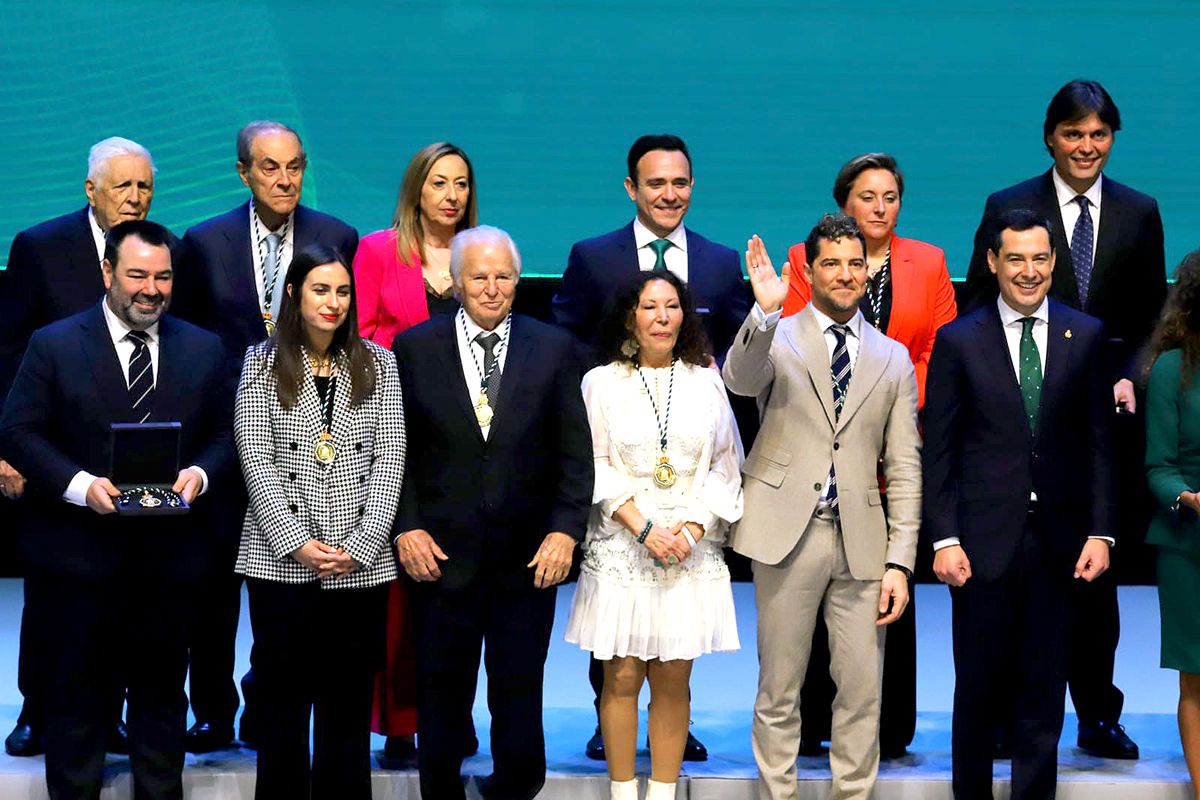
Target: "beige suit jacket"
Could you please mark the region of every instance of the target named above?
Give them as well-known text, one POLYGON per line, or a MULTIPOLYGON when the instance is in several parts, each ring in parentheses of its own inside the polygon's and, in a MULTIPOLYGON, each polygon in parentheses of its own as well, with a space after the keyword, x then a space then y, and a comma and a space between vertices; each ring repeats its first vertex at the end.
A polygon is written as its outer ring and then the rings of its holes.
POLYGON ((729 389, 736 394, 758 397, 763 411, 762 427, 743 469, 745 514, 729 539, 734 550, 763 564, 776 565, 794 549, 813 514, 832 462, 836 468, 840 519, 850 571, 859 580, 881 579, 887 562, 913 569, 920 517, 920 443, 916 420, 917 394, 914 370, 905 348, 864 323, 860 327, 862 338, 841 416, 835 419, 829 351, 810 303, 802 312, 783 319, 763 333, 751 313, 742 325, 724 363, 723 376, 729 389), (881 460, 887 488, 888 510, 885 518, 879 487, 877 467, 881 460))

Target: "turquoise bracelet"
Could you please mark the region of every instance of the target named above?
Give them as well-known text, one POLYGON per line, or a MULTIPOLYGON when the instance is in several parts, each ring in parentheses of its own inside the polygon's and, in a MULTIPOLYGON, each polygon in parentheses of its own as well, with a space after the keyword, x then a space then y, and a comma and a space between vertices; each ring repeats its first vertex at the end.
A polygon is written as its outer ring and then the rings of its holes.
POLYGON ((644 543, 647 536, 653 526, 653 520, 647 519, 645 524, 637 538, 637 542, 640 544, 644 543))

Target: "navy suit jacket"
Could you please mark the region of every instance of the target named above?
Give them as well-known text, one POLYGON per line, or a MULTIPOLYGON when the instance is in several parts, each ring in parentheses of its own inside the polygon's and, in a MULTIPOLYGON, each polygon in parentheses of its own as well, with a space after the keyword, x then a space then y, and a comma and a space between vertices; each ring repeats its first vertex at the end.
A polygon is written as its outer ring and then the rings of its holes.
MULTIPOLYGON (((172 313, 218 334, 224 343, 234 371, 242 364, 247 348, 264 340, 266 333, 257 291, 251 241, 249 200, 228 212, 205 221, 189 229, 183 239, 183 254, 177 267, 172 313)), ((352 264, 359 236, 354 229, 332 216, 297 205, 294 220, 294 253, 311 244, 321 244, 339 249, 348 264, 352 264)))
MULTIPOLYGON (((21 538, 23 552, 36 566, 53 573, 104 579, 147 568, 159 575, 194 577, 205 567, 203 509, 207 494, 197 500, 197 509, 187 516, 131 519, 99 514, 61 499, 71 480, 80 469, 98 476, 108 475, 111 463, 110 424, 133 422, 126 381, 97 301, 87 310, 38 330, 32 337, 0 419, 0 442, 9 462, 26 477, 29 503, 21 538)), ((233 394, 222 346, 214 335, 166 315, 160 320, 159 364, 151 421, 181 421, 181 466, 198 465, 207 472, 210 490, 230 480, 236 465, 231 432, 233 394)))
POLYGON ((1103 331, 1101 322, 1051 299, 1045 370, 1036 426, 1031 431, 995 301, 940 328, 929 366, 923 415, 923 538, 927 544, 958 536, 976 577, 989 581, 1003 574, 1013 559, 1025 524, 1032 491, 1037 495, 1040 520, 1059 575, 1068 580, 1088 535, 1117 536, 1113 500, 1117 489, 1111 451, 1112 389, 1102 358, 1103 331))
POLYGON ((996 282, 987 265, 988 244, 998 215, 1009 209, 1028 208, 1051 222, 1056 263, 1050 297, 1102 320, 1107 337, 1105 358, 1112 378, 1133 378, 1137 372, 1137 354, 1155 328, 1167 291, 1162 220, 1155 200, 1106 176, 1102 179, 1100 218, 1087 304, 1081 302, 1051 171, 995 193, 987 199, 967 275, 965 308, 970 310, 994 301, 997 295, 996 282))
POLYGON ((0 402, 7 393, 30 338, 35 330, 81 311, 98 302, 105 292, 95 244, 88 218, 88 205, 79 210, 41 223, 17 234, 12 243, 4 281, 4 291, 0 293, 0 402))
MULTIPOLYGON (((632 222, 622 228, 607 234, 578 242, 572 247, 559 291, 552 300, 552 320, 587 343, 594 344, 596 330, 608 302, 616 295, 623 283, 637 275, 640 270, 632 222)), ((703 322, 716 358, 721 362, 749 310, 750 295, 743 279, 739 256, 734 250, 711 241, 685 227, 687 240, 688 286, 695 307, 703 322)))
POLYGON ((450 559, 440 564, 443 576, 435 585, 457 589, 471 582, 481 567, 511 584, 532 587, 533 571, 527 567, 547 533, 558 530, 582 541, 592 500, 594 473, 591 435, 581 392, 574 339, 563 331, 525 316, 513 316, 511 335, 489 437, 484 440, 472 409, 474 393, 466 385, 458 352, 463 343, 454 315, 439 315, 398 335, 392 344, 400 372, 405 408, 407 447, 402 494, 393 529, 395 535, 414 529, 426 529, 450 559))

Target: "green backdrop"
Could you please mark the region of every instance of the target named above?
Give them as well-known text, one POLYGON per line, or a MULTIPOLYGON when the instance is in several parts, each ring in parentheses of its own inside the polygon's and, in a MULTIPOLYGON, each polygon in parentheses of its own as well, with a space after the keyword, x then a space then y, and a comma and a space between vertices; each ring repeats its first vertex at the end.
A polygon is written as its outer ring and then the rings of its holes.
POLYGON ((1083 3, 872 2, 832 4, 757 0, 493 2, 317 2, 306 0, 134 2, 5 0, 0 12, 0 259, 18 230, 82 205, 87 147, 104 136, 125 135, 149 147, 159 167, 152 217, 177 230, 229 208, 247 196, 234 171, 234 132, 252 118, 278 118, 300 129, 310 157, 304 202, 342 217, 365 233, 388 225, 402 168, 415 150, 434 139, 449 139, 468 150, 476 167, 482 221, 508 228, 523 250, 528 274, 559 275, 572 241, 627 223, 633 211, 621 185, 627 146, 641 132, 678 132, 692 148, 696 180, 689 226, 740 250, 750 233, 762 233, 777 261, 833 203, 829 192, 837 166, 854 153, 884 148, 897 156, 908 178, 900 232, 944 247, 953 274, 961 278, 986 194, 1048 168, 1040 130, 1046 102, 1059 85, 1076 76, 1094 77, 1109 87, 1125 118, 1107 173, 1159 199, 1167 231, 1168 270, 1200 241, 1195 142, 1200 125, 1195 79, 1200 70, 1200 3, 1099 0, 1083 3))

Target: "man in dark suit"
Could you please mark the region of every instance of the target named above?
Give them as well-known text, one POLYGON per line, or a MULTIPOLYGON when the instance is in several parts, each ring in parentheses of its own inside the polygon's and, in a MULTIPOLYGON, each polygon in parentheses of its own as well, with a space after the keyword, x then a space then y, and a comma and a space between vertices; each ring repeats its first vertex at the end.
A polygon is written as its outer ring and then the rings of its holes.
POLYGON ((506 233, 484 225, 458 234, 452 241, 451 270, 462 307, 455 316, 439 316, 400 335, 394 342, 404 396, 408 444, 404 484, 394 528, 399 559, 410 579, 418 682, 419 766, 422 797, 452 800, 465 797, 461 779, 462 743, 469 738, 481 645, 485 647, 494 773, 479 787, 485 798, 533 798, 546 780, 542 709, 543 672, 554 615, 556 585, 567 577, 575 545, 584 537, 594 477, 591 439, 580 387, 574 339, 561 330, 510 313, 520 269, 520 254, 506 233))
POLYGON ((180 421, 180 456, 184 465, 171 488, 190 503, 233 471, 229 378, 222 347, 217 337, 164 314, 172 294, 171 235, 162 225, 128 220, 109 230, 103 266, 104 300, 93 307, 37 331, 32 338, 0 418, 0 442, 13 465, 28 478, 29 506, 21 533, 21 547, 40 586, 41 617, 55 634, 45 640, 46 697, 46 779, 52 798, 92 798, 100 795, 107 735, 111 720, 111 684, 124 679, 129 687, 129 741, 135 796, 151 798, 182 798, 182 782, 188 588, 203 566, 205 525, 199 523, 202 507, 186 517, 131 517, 116 514, 113 499, 121 494, 106 475, 111 465, 113 423, 180 421))
MULTIPOLYGON (((104 256, 104 233, 123 220, 145 219, 152 201, 155 169, 150 153, 136 141, 112 136, 93 145, 88 155, 88 173, 84 186, 88 204, 82 209, 44 222, 17 234, 12 244, 6 269, 4 290, 0 295, 0 403, 7 394, 33 331, 92 306, 105 290, 100 266, 104 256)), ((42 698, 39 635, 45 626, 36 622, 36 580, 25 583, 26 601, 22 616, 18 684, 25 699, 17 724, 5 741, 5 751, 12 756, 34 756, 43 751, 42 698)), ((24 478, 0 455, 0 493, 15 502, 24 490, 24 478)), ((124 751, 124 727, 119 718, 124 691, 114 701, 117 724, 110 744, 115 751, 124 751)), ((23 512, 23 504, 14 503, 2 512, 11 518, 23 512)))
MULTIPOLYGON (((671 134, 641 136, 629 149, 624 187, 637 208, 634 221, 615 231, 573 244, 559 291, 552 300, 552 320, 586 343, 594 344, 596 330, 607 303, 618 294, 621 285, 640 271, 669 270, 686 282, 717 359, 721 363, 750 308, 750 296, 742 276, 739 254, 684 227, 683 220, 688 210, 694 181, 690 155, 683 140, 671 134)), ((730 397, 747 451, 757 430, 757 410, 752 400, 730 397)), ((588 668, 598 714, 603 678, 601 663, 593 658, 588 668)), ((708 757, 705 746, 689 732, 684 760, 703 761, 708 757)), ((598 723, 585 751, 589 758, 600 760, 606 758, 598 723)))
POLYGON ((1013 726, 1012 796, 1016 800, 1055 797, 1057 744, 1062 730, 1072 582, 1091 582, 1107 569, 1115 524, 1113 497, 1116 483, 1111 460, 1111 385, 1105 363, 1102 323, 1048 297, 1056 261, 1049 224, 1032 211, 1016 209, 1000 215, 987 258, 999 286, 999 299, 941 328, 931 358, 924 411, 923 498, 926 544, 934 547, 934 572, 951 587, 956 681, 952 727, 953 789, 956 800, 991 797, 994 723, 1013 726), (997 685, 1011 684, 1013 701, 1001 707, 994 702, 997 685))
MULTIPOLYGON (((1044 142, 1055 164, 1044 174, 991 195, 985 205, 967 277, 967 309, 994 301, 996 288, 988 270, 987 250, 991 227, 1002 211, 1027 207, 1051 222, 1059 264, 1050 297, 1101 320, 1105 329, 1104 358, 1118 415, 1115 426, 1119 495, 1120 528, 1127 546, 1143 539, 1152 507, 1144 477, 1144 427, 1135 415, 1138 403, 1134 388, 1138 354, 1152 332, 1166 296, 1163 225, 1155 200, 1102 175, 1121 121, 1119 110, 1100 83, 1076 79, 1062 87, 1049 104, 1044 123, 1044 142)), ((1119 724, 1124 697, 1112 680, 1119 635, 1119 613, 1115 578, 1111 574, 1096 582, 1075 587, 1075 619, 1072 625, 1068 680, 1079 723, 1078 746, 1095 756, 1137 759, 1138 749, 1119 724)))
MULTIPOLYGON (((285 275, 294 252, 317 243, 338 249, 350 264, 359 239, 356 231, 338 219, 299 205, 307 159, 301 140, 294 130, 275 121, 254 121, 238 132, 236 172, 252 194, 250 201, 193 227, 184 236, 184 263, 178 268, 179 300, 173 313, 221 336, 230 365, 241 365, 247 348, 265 339, 278 316, 285 275)), ((241 578, 232 571, 247 500, 244 485, 236 485, 221 502, 227 514, 212 537, 214 571, 201 589, 190 653, 190 697, 196 721, 187 734, 187 750, 200 754, 230 746, 239 700, 233 677, 237 625, 240 613, 241 578)), ((242 719, 241 740, 252 747, 254 740, 252 669, 242 681, 247 707, 242 719)))

